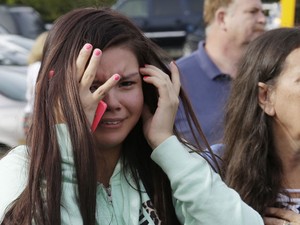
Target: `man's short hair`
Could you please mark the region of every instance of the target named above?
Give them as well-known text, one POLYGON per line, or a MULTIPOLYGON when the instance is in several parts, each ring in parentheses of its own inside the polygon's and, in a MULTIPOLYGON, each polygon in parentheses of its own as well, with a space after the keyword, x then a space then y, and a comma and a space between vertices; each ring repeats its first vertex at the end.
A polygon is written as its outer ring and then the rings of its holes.
POLYGON ((203 16, 204 22, 206 26, 210 24, 214 19, 215 14, 217 10, 221 7, 227 7, 235 0, 205 0, 204 3, 204 11, 203 16))

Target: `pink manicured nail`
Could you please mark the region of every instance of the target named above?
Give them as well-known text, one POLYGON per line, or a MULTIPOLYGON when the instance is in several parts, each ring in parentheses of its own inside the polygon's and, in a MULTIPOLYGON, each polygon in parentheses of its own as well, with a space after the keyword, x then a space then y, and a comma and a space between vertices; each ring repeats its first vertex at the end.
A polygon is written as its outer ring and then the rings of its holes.
POLYGON ((95 49, 94 53, 97 57, 98 56, 101 54, 101 50, 97 49, 95 49))
POLYGON ((50 79, 51 78, 54 76, 54 70, 50 70, 48 75, 50 79))
POLYGON ((86 44, 85 45, 85 49, 88 50, 92 48, 92 45, 88 43, 86 44))
POLYGON ((114 80, 118 81, 120 79, 120 75, 119 74, 115 74, 114 76, 114 80))

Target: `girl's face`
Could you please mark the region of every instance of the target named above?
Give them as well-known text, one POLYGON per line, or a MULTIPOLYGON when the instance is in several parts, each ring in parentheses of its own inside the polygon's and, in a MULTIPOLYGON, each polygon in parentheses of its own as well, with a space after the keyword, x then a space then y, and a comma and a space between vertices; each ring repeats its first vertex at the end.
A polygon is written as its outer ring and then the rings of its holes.
POLYGON ((97 145, 100 149, 120 148, 124 140, 136 124, 141 116, 144 100, 143 102, 142 80, 139 71, 139 66, 136 57, 128 48, 120 46, 122 47, 113 47, 103 51, 102 57, 97 72, 95 80, 92 86, 92 89, 96 88, 104 83, 108 78, 117 73, 121 76, 121 78, 117 85, 110 90, 106 95, 103 100, 107 105, 107 109, 102 118, 94 134, 97 145))

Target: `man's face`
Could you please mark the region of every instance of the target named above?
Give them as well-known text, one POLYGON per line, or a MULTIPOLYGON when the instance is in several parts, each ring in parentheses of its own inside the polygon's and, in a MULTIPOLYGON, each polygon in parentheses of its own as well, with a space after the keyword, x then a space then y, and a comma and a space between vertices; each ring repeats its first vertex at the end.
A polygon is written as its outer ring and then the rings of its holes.
POLYGON ((262 9, 262 4, 260 0, 233 0, 232 4, 227 8, 225 18, 226 29, 230 38, 232 42, 238 45, 247 45, 258 36, 263 33, 265 29, 266 19, 262 9))

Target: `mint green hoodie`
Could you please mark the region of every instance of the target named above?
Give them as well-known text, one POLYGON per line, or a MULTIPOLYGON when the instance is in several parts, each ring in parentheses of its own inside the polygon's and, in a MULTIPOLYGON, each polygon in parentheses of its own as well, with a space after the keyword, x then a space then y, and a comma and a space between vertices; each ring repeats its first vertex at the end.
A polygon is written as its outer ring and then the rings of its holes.
MULTIPOLYGON (((259 214, 243 202, 235 191, 227 187, 222 181, 219 175, 213 172, 207 161, 197 154, 189 153, 187 149, 179 142, 174 135, 166 140, 154 150, 151 156, 152 160, 158 164, 168 176, 171 183, 173 197, 173 201, 177 216, 182 224, 187 225, 263 225, 263 221, 259 214)), ((132 187, 133 183, 130 179, 130 174, 127 174, 127 181, 122 171, 122 166, 119 161, 110 180, 110 188, 106 189, 101 183, 97 187, 97 207, 96 216, 97 224, 106 225, 138 225, 148 220, 148 224, 154 225, 148 207, 141 203, 147 203, 149 198, 145 191, 142 193, 141 200, 139 193, 132 187)), ((18 146, 0 161, 0 221, 2 221, 5 213, 5 209, 16 199, 23 190, 26 184, 28 175, 28 155, 25 146, 18 146)), ((76 189, 76 179, 70 140, 66 125, 60 123, 57 128, 60 149, 62 157, 62 171, 63 177, 61 207, 61 216, 63 225, 81 225, 82 221, 79 208, 77 204, 76 189)))

